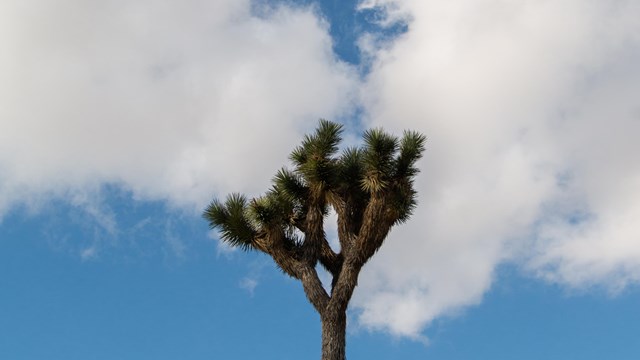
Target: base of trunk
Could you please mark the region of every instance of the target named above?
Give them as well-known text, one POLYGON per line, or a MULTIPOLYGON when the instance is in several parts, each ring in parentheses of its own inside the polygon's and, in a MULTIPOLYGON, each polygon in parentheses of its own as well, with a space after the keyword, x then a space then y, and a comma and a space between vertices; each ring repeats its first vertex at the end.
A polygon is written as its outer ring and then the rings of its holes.
POLYGON ((346 313, 340 314, 328 314, 322 317, 322 360, 345 360, 346 358, 345 350, 346 346, 346 313))

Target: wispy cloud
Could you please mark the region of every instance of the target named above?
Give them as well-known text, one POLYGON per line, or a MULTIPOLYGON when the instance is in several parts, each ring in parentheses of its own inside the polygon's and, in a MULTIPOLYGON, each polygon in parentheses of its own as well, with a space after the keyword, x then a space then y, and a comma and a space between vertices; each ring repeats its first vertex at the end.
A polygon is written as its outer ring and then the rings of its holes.
POLYGON ((165 222, 164 240, 165 244, 165 254, 176 258, 180 260, 185 260, 186 256, 186 246, 184 242, 176 232, 174 229, 173 221, 169 220, 165 222))
POLYGON ((256 289, 260 282, 266 269, 273 267, 271 263, 267 258, 261 257, 252 261, 248 265, 248 271, 246 275, 239 281, 238 286, 242 289, 246 290, 249 294, 249 295, 253 297, 256 289))
POLYGON ((253 298, 255 289, 258 285, 258 280, 254 278, 250 277, 244 277, 239 283, 239 287, 245 290, 246 290, 253 298))
POLYGON ((215 230, 211 230, 208 234, 208 238, 213 239, 216 243, 216 254, 218 257, 222 255, 222 256, 229 257, 238 251, 238 248, 230 246, 229 244, 225 242, 220 238, 215 230))
POLYGON ((84 261, 88 261, 95 258, 98 254, 98 250, 96 246, 92 244, 92 246, 85 248, 80 251, 80 258, 84 261))

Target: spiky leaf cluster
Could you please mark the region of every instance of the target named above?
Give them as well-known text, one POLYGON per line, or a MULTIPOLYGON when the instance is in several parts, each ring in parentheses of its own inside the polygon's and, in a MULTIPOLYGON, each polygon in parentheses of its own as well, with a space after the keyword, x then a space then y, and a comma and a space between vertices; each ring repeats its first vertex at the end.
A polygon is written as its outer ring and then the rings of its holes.
POLYGON ((335 181, 336 173, 336 167, 334 155, 338 150, 338 146, 341 140, 341 134, 343 130, 342 125, 325 120, 320 120, 317 128, 314 134, 310 135, 306 135, 300 146, 299 146, 291 153, 290 158, 294 165, 294 170, 296 174, 302 178, 307 186, 312 190, 314 195, 318 195, 335 181))
POLYGON ((246 212, 247 206, 247 198, 243 195, 235 193, 229 195, 224 203, 215 198, 203 212, 203 217, 209 221, 210 227, 218 229, 222 240, 235 247, 239 247, 246 250, 251 248, 252 242, 256 234, 255 228, 252 226, 251 221, 246 212))
POLYGON ((425 136, 415 131, 405 131, 401 139, 378 128, 363 132, 363 146, 347 148, 337 155, 343 129, 341 125, 321 119, 315 132, 304 137, 301 145, 294 149, 290 156, 293 166, 291 170, 283 168, 274 175, 272 189, 263 196, 249 202, 242 196, 233 193, 223 204, 215 199, 203 214, 212 227, 220 229, 222 239, 234 246, 250 248, 252 236, 279 228, 292 241, 304 241, 295 237, 295 229, 303 229, 307 212, 310 206, 319 206, 325 216, 329 205, 344 208, 343 216, 347 216, 356 232, 368 203, 373 196, 384 198, 395 223, 407 221, 416 205, 416 192, 414 188, 413 179, 419 171, 416 166, 425 148, 425 136))

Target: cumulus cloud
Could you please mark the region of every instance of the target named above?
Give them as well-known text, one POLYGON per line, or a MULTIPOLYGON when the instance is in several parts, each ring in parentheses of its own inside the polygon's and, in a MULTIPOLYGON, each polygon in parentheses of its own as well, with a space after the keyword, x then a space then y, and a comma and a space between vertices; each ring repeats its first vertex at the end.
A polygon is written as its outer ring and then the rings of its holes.
POLYGON ((640 4, 627 1, 467 1, 381 0, 362 2, 362 8, 377 8, 390 13, 386 23, 408 21, 408 30, 389 47, 379 47, 362 96, 368 124, 398 132, 406 128, 417 129, 429 136, 428 147, 418 182, 420 203, 412 222, 393 231, 384 247, 364 272, 354 303, 361 325, 415 338, 434 318, 481 301, 483 293, 490 287, 497 264, 514 262, 533 275, 574 287, 597 285, 616 290, 640 279, 640 200, 640 163, 635 159, 640 150, 640 97, 640 21, 640 4))
POLYGON ((93 3, 77 0, 35 1, 5 1, 0 4, 0 197, 0 215, 16 204, 34 204, 51 197, 69 198, 69 192, 94 189, 105 183, 113 183, 132 191, 134 198, 167 200, 173 204, 200 209, 214 192, 244 191, 255 192, 264 190, 274 170, 279 167, 301 134, 313 128, 319 116, 339 118, 351 109, 357 76, 354 70, 337 60, 332 51, 326 24, 310 9, 285 7, 257 9, 249 0, 206 1, 198 0, 160 2, 150 1, 123 2, 111 0, 93 3))

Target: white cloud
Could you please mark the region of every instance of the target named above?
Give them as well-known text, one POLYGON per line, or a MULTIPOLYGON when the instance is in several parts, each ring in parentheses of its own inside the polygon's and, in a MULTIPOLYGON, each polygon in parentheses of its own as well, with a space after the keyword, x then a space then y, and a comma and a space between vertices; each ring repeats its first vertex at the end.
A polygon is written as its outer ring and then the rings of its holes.
POLYGON ((363 94, 370 124, 397 132, 407 128, 422 130, 429 138, 426 156, 420 165, 423 171, 418 181, 420 204, 412 222, 395 230, 364 273, 354 303, 362 326, 414 337, 436 317, 479 302, 491 284, 497 264, 507 261, 519 263, 533 274, 571 286, 597 285, 616 290, 640 279, 640 230, 635 221, 640 215, 640 164, 635 157, 640 153, 640 67, 640 4, 626 1, 454 1, 366 1, 392 9, 391 21, 411 17, 408 30, 391 47, 379 49, 363 94))
POLYGON ((249 0, 217 1, 188 0, 157 3, 153 1, 87 3, 79 0, 65 0, 54 3, 43 1, 5 1, 0 4, 0 191, 0 214, 16 204, 36 204, 52 196, 66 198, 68 192, 94 188, 106 182, 118 184, 132 191, 136 199, 162 199, 177 205, 201 209, 213 193, 263 191, 275 169, 281 166, 300 135, 313 127, 319 117, 337 118, 351 107, 357 76, 354 70, 334 58, 326 25, 309 9, 279 8, 253 13, 249 0))

